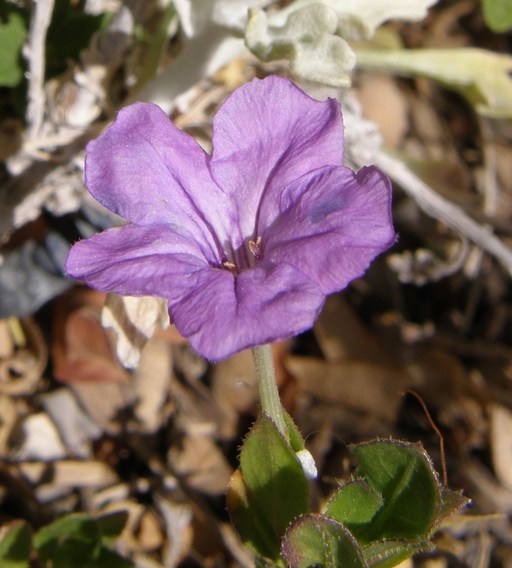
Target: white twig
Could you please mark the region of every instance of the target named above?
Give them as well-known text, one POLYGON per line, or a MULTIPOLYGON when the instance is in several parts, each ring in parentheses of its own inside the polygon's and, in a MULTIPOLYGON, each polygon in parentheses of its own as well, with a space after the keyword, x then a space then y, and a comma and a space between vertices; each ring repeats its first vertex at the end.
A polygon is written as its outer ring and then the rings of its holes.
POLYGON ((34 5, 30 25, 30 29, 26 55, 28 62, 28 98, 27 119, 28 125, 27 132, 29 139, 35 136, 40 132, 43 121, 45 105, 44 80, 45 72, 45 44, 47 31, 49 26, 54 5, 54 0, 34 0, 34 5))
POLYGON ((425 213, 441 221, 451 228, 465 236, 478 246, 496 258, 512 276, 512 250, 486 228, 482 226, 471 218, 460 208, 438 194, 413 173, 406 165, 399 160, 381 151, 376 156, 376 164, 396 182, 400 185, 405 192, 411 196, 425 213))

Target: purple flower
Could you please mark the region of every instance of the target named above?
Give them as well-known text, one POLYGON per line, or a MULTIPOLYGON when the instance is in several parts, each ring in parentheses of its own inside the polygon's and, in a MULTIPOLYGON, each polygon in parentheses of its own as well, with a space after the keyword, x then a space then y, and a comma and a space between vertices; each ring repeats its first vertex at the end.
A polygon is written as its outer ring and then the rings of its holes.
POLYGON ((85 177, 88 190, 104 206, 130 222, 74 244, 67 259, 67 274, 98 289, 126 295, 157 295, 167 299, 171 320, 197 351, 209 359, 218 360, 244 348, 290 336, 311 327, 322 306, 326 295, 341 289, 364 272, 373 258, 393 244, 395 237, 390 212, 391 194, 389 181, 376 167, 364 167, 356 173, 342 165, 343 129, 339 104, 333 99, 322 102, 311 99, 287 79, 274 76, 252 81, 236 90, 219 109, 213 121, 213 156, 204 152, 191 136, 176 128, 160 108, 148 103, 136 103, 121 110, 113 124, 87 146, 85 177))

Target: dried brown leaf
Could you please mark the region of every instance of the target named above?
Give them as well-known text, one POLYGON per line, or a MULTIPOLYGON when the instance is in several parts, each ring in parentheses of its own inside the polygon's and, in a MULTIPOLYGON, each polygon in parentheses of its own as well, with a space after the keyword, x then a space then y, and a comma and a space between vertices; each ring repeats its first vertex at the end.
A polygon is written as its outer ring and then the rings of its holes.
POLYGON ((399 391, 410 384, 410 377, 402 370, 396 366, 362 360, 347 360, 337 363, 329 363, 316 358, 291 356, 286 361, 287 368, 297 379, 299 386, 303 392, 330 403, 344 405, 361 412, 368 413, 390 422, 394 420, 401 401, 399 391))
POLYGON ((54 326, 54 339, 52 349, 54 368, 54 376, 64 382, 88 382, 92 381, 111 382, 126 381, 128 376, 125 370, 121 367, 113 353, 108 337, 100 322, 100 308, 104 295, 91 291, 67 296, 57 303, 56 315, 54 326))
POLYGON ((184 436, 181 444, 173 446, 169 451, 168 458, 173 470, 184 479, 187 485, 203 493, 210 495, 219 495, 224 494, 233 470, 217 445, 209 435, 197 433, 184 436))

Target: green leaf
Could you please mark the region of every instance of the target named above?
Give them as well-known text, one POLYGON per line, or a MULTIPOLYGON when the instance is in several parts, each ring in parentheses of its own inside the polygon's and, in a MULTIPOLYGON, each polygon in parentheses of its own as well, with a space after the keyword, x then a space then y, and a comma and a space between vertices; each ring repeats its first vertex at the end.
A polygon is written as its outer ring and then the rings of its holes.
POLYGON ((124 528, 128 519, 128 512, 123 510, 106 513, 95 518, 101 535, 102 542, 108 545, 112 545, 119 536, 124 528))
POLYGON ((363 555, 368 564, 373 567, 384 568, 388 568, 396 565, 418 552, 432 549, 432 545, 426 541, 416 541, 387 540, 381 541, 373 542, 363 547, 363 555))
POLYGON ((283 540, 282 555, 290 568, 307 568, 318 566, 325 568, 363 568, 367 566, 361 551, 352 535, 341 523, 320 514, 309 514, 296 519, 287 530, 283 540))
POLYGON ((381 496, 373 490, 363 480, 353 480, 340 487, 331 497, 326 505, 325 514, 330 517, 346 525, 350 528, 351 524, 369 523, 378 511, 383 506, 383 500, 381 496))
POLYGON ((98 525, 94 519, 85 514, 72 514, 61 518, 40 529, 34 538, 34 545, 41 559, 45 562, 51 562, 52 568, 68 568, 72 567, 81 568, 91 565, 100 554, 101 544, 101 537, 98 525))
POLYGON ((395 50, 360 49, 356 50, 357 63, 359 67, 376 69, 395 73, 406 76, 420 76, 429 78, 462 94, 481 115, 497 118, 512 118, 512 57, 476 48, 461 48, 459 49, 437 49, 395 50))
POLYGON ((489 28, 496 33, 501 33, 506 32, 512 29, 512 0, 482 0, 482 6, 484 19, 489 28))
POLYGON ((24 18, 19 11, 8 11, 6 17, 0 19, 0 86, 13 87, 19 84, 23 76, 23 63, 21 59, 21 49, 26 37, 27 32, 24 18))
POLYGON ((56 0, 46 40, 46 74, 48 79, 66 70, 69 60, 78 60, 80 51, 88 46, 93 34, 101 29, 108 21, 110 14, 93 15, 84 13, 78 3, 74 3, 67 0, 56 0))
POLYGON ((455 491, 443 486, 441 489, 441 501, 439 511, 437 517, 436 524, 439 524, 445 517, 449 516, 461 508, 470 503, 469 499, 462 495, 460 491, 455 491))
POLYGON ((270 22, 266 13, 262 10, 251 10, 245 31, 246 45, 256 56, 265 61, 288 59, 290 63, 290 70, 294 78, 322 83, 338 87, 346 87, 350 85, 349 73, 354 67, 356 57, 346 41, 335 34, 338 24, 338 18, 333 10, 319 3, 291 12, 283 25, 275 26, 270 22))
POLYGON ((136 565, 128 559, 124 558, 115 552, 108 548, 102 547, 99 554, 98 558, 94 561, 94 568, 135 568, 136 565))
POLYGON ((240 469, 237 469, 232 476, 227 491, 227 508, 232 521, 246 547, 261 558, 271 558, 276 559, 279 553, 279 546, 270 523, 260 517, 260 515, 253 515, 253 509, 249 501, 249 496, 240 469))
POLYGON ((284 412, 284 416, 286 424, 288 431, 289 442, 292 450, 296 453, 305 449, 304 441, 302 436, 299 430, 294 422, 288 413, 284 412))
POLYGON ((350 73, 355 63, 354 53, 347 40, 370 38, 380 24, 389 19, 417 20, 424 17, 428 7, 436 0, 380 0, 377 8, 375 0, 296 0, 281 10, 267 13, 259 8, 250 10, 245 32, 246 45, 256 56, 265 61, 284 59, 289 61, 291 74, 298 79, 317 82, 336 87, 346 87, 350 85, 350 73))
POLYGON ((28 568, 29 564, 29 558, 31 550, 32 536, 31 531, 27 523, 23 521, 12 521, 14 522, 2 526, 0 537, 0 565, 3 568, 28 568))
POLYGON ((384 504, 372 519, 371 523, 359 528, 353 525, 352 529, 361 544, 384 539, 422 539, 427 536, 435 521, 440 504, 440 485, 429 458, 420 444, 413 444, 392 440, 375 440, 350 447, 358 462, 358 466, 354 475, 363 478, 376 493, 382 495, 384 504))
POLYGON ((302 467, 292 448, 288 446, 272 421, 267 416, 260 416, 247 436, 242 447, 240 457, 240 467, 243 484, 238 483, 237 487, 239 508, 231 514, 243 540, 259 554, 274 559, 278 558, 280 540, 288 524, 296 517, 306 512, 308 507, 309 489, 302 467), (249 524, 246 526, 238 526, 237 520, 249 524), (253 529, 257 532, 257 539, 250 533, 253 529))

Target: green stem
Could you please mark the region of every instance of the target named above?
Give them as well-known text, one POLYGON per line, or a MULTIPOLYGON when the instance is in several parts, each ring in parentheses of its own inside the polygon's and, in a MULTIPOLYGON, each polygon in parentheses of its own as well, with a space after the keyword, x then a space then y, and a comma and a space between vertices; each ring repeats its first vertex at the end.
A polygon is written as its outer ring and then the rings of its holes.
POLYGON ((280 400, 276 383, 272 355, 271 346, 267 344, 252 348, 252 352, 256 370, 256 376, 260 401, 261 411, 270 417, 275 423, 280 433, 288 440, 288 433, 283 410, 280 400))

